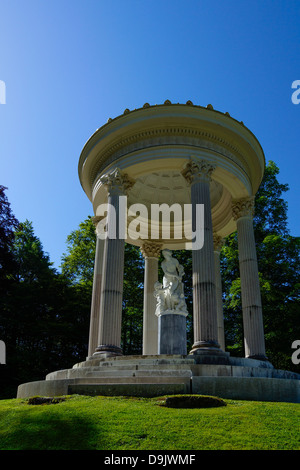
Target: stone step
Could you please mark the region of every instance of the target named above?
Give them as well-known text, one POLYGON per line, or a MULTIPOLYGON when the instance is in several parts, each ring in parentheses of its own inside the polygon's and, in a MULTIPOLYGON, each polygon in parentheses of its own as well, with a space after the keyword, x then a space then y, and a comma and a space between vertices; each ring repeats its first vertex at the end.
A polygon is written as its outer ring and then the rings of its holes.
POLYGON ((155 358, 151 359, 146 356, 145 358, 135 359, 136 358, 128 359, 110 360, 106 360, 92 359, 75 364, 72 368, 95 367, 126 367, 138 365, 151 365, 155 366, 162 365, 190 365, 196 362, 191 358, 186 358, 182 359, 178 358, 162 359, 155 358))
POLYGON ((217 365, 198 364, 191 366, 191 371, 193 376, 204 377, 251 377, 289 379, 300 380, 300 375, 293 372, 282 370, 268 368, 256 367, 234 366, 221 365, 217 366, 217 365))
POLYGON ((156 377, 155 380, 143 377, 133 377, 128 380, 123 378, 115 379, 103 378, 100 384, 98 379, 88 379, 46 380, 21 384, 18 388, 17 398, 25 398, 33 396, 60 396, 74 394, 116 396, 114 395, 147 397, 186 393, 200 394, 217 396, 224 398, 246 400, 272 401, 300 403, 300 380, 242 377, 194 377, 190 378, 170 377, 156 377))
POLYGON ((192 373, 190 369, 148 369, 144 367, 142 370, 138 370, 134 369, 133 370, 123 369, 118 370, 112 369, 105 370, 97 369, 81 369, 83 368, 75 369, 69 369, 53 372, 46 376, 46 380, 72 379, 73 378, 84 378, 89 377, 98 379, 108 377, 127 377, 125 378, 134 377, 148 377, 148 376, 153 378, 158 377, 172 377, 170 376, 179 377, 191 377, 192 373))
POLYGON ((79 378, 67 379, 73 384, 125 384, 129 383, 142 384, 157 384, 166 383, 173 384, 180 383, 188 385, 191 383, 191 377, 186 376, 186 377, 179 376, 177 377, 173 376, 153 377, 148 376, 132 377, 123 377, 103 377, 93 378, 89 377, 83 378, 79 378))
POLYGON ((68 387, 68 394, 74 394, 94 396, 100 395, 111 396, 126 396, 149 397, 163 396, 170 394, 181 394, 190 393, 190 386, 183 383, 131 383, 122 384, 118 383, 112 384, 70 384, 68 387))
POLYGON ((151 370, 155 371, 164 370, 190 370, 192 365, 188 364, 159 364, 155 365, 151 364, 140 363, 136 364, 110 365, 104 366, 82 367, 74 368, 71 370, 79 370, 83 371, 87 370, 92 371, 102 371, 104 372, 109 370, 116 371, 129 370, 127 371, 146 370, 151 370))
POLYGON ((99 366, 87 367, 80 367, 56 371, 51 373, 46 376, 46 380, 64 379, 78 377, 116 377, 121 376, 125 377, 142 376, 180 376, 217 377, 257 377, 295 379, 300 379, 300 375, 292 372, 268 368, 225 365, 199 364, 157 364, 157 365, 141 363, 137 364, 132 364, 129 362, 122 364, 119 362, 112 366, 98 367, 99 366))

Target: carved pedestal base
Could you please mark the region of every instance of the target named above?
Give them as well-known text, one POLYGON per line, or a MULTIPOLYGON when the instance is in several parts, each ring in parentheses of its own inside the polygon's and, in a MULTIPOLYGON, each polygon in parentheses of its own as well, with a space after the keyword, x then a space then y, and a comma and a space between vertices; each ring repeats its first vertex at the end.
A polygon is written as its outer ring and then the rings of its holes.
POLYGON ((167 354, 186 355, 187 351, 186 324, 186 316, 181 314, 168 313, 162 315, 158 317, 158 354, 167 354))

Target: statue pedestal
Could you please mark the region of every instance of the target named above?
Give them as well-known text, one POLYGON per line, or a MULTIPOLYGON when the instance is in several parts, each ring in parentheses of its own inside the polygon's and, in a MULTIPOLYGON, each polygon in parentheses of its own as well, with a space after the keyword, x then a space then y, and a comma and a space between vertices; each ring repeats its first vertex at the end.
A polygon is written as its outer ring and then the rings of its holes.
POLYGON ((168 311, 158 317, 158 354, 167 354, 186 355, 187 353, 186 321, 186 314, 167 313, 168 311))

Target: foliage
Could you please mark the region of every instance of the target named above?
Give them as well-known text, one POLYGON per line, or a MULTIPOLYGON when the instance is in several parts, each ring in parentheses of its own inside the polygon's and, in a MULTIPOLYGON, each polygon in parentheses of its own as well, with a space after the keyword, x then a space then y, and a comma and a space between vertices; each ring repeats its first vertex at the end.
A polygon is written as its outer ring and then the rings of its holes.
POLYGON ((0 261, 0 267, 3 268, 5 254, 7 254, 12 241, 14 237, 14 231, 18 226, 18 221, 12 212, 8 199, 5 193, 6 187, 0 185, 0 252, 1 256, 0 261))
POLYGON ((77 286, 71 285, 69 280, 55 270, 52 266, 48 254, 44 253, 41 242, 35 235, 31 221, 25 221, 15 230, 11 250, 13 262, 10 272, 10 284, 1 300, 0 320, 1 328, 1 335, 6 344, 7 350, 7 364, 1 368, 0 375, 1 382, 0 397, 15 396, 17 385, 24 382, 44 379, 46 374, 57 369, 70 367, 77 361, 82 359, 86 353, 86 345, 88 333, 88 323, 85 313, 82 309, 85 302, 90 306, 90 295, 87 300, 84 290, 77 286))
MULTIPOLYGON (((0 186, 0 310, 5 309, 5 300, 8 292, 9 292, 12 281, 12 272, 14 272, 16 268, 12 251, 12 247, 16 230, 19 224, 11 209, 10 204, 5 193, 6 188, 4 186, 0 186)), ((3 335, 2 325, 0 320, 0 339, 2 339, 3 335)))
POLYGON ((79 224, 79 228, 71 232, 67 239, 67 254, 63 254, 61 267, 62 269, 62 274, 69 279, 72 283, 87 285, 91 288, 93 280, 93 271, 95 255, 95 228, 92 221, 92 219, 89 215, 88 218, 79 224))

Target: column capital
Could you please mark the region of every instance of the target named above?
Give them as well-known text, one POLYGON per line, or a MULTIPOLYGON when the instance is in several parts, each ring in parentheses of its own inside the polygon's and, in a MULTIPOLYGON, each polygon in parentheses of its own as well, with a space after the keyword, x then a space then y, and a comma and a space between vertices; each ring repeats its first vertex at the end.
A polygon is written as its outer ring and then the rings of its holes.
POLYGON ((224 240, 220 235, 215 232, 213 232, 213 239, 214 247, 214 251, 220 252, 221 249, 224 244, 225 241, 224 240))
POLYGON ((192 184, 202 180, 209 182, 211 181, 211 176, 216 167, 212 164, 204 160, 200 160, 190 159, 188 163, 185 166, 181 173, 188 183, 192 184))
POLYGON ((119 168, 115 168, 115 169, 107 173, 100 177, 101 182, 107 189, 109 193, 114 191, 125 194, 131 189, 135 182, 132 178, 129 177, 127 173, 122 172, 119 168))
POLYGON ((155 258, 159 258, 161 249, 162 249, 163 244, 161 243, 149 241, 147 241, 143 243, 144 244, 140 247, 140 251, 142 252, 144 258, 148 258, 150 257, 155 258))
POLYGON ((95 216, 91 217, 92 222, 95 228, 96 228, 98 224, 104 217, 105 216, 95 216))
POLYGON ((254 208, 255 204, 254 203, 255 199, 254 196, 250 196, 252 197, 246 197, 232 202, 232 208, 233 220, 237 220, 242 217, 248 217, 253 218, 254 214, 254 208))

